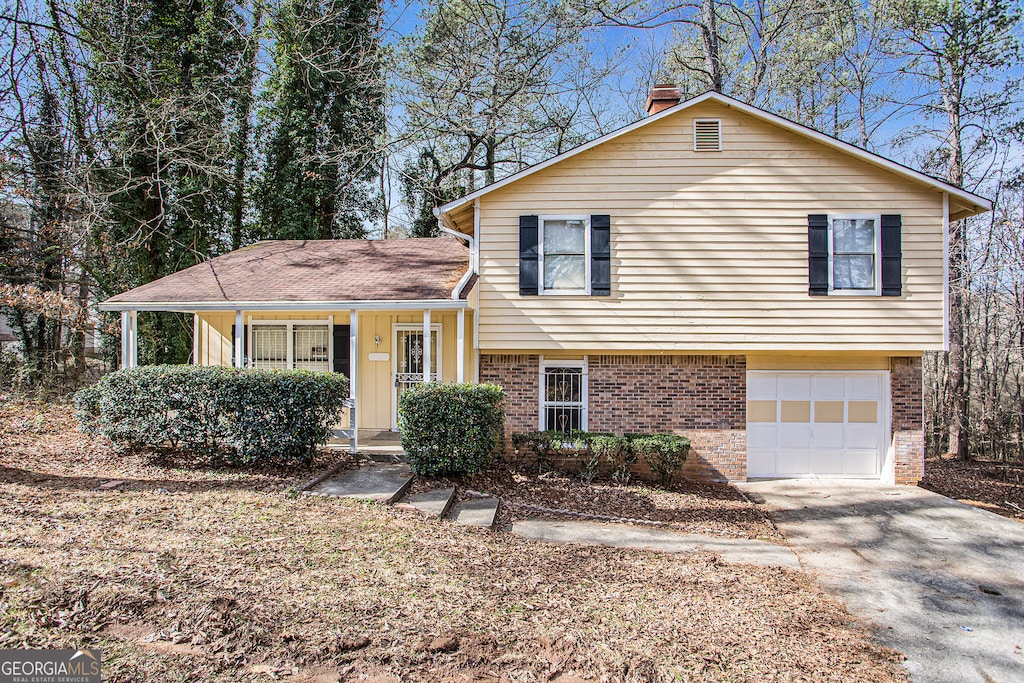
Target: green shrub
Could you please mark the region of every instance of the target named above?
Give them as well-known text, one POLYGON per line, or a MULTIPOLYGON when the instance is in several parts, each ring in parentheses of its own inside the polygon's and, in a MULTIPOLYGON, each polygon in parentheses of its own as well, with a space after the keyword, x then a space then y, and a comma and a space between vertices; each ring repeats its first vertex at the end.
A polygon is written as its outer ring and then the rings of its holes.
POLYGON ((104 376, 97 385, 81 390, 76 396, 77 417, 83 430, 103 434, 123 448, 167 448, 208 459, 250 463, 312 457, 317 445, 327 441, 348 396, 348 380, 342 375, 301 371, 254 370, 209 366, 182 366, 164 365, 124 369, 104 376))
POLYGON ((408 388, 400 395, 398 408, 403 447, 414 471, 420 475, 463 474, 481 471, 489 465, 503 434, 505 392, 500 387, 488 384, 421 383, 408 388))
POLYGON ((638 459, 626 437, 609 434, 592 434, 590 441, 590 449, 598 458, 611 464, 612 469, 611 474, 613 481, 622 484, 628 484, 632 477, 632 467, 637 463, 638 459))
POLYGON ((643 457, 662 485, 671 486, 684 466, 691 443, 684 437, 667 434, 638 434, 619 436, 608 433, 575 431, 569 434, 557 431, 512 433, 513 447, 518 451, 532 451, 541 469, 557 469, 551 466, 557 463, 567 473, 575 469, 580 478, 589 482, 598 476, 604 463, 610 465, 612 480, 626 485, 632 479, 632 467, 643 457))
POLYGON ((86 433, 96 433, 100 414, 99 404, 101 392, 97 386, 89 386, 80 390, 74 395, 75 415, 82 431, 86 433))
POLYGON ((670 487, 685 464, 690 448, 690 441, 685 437, 667 434, 655 434, 651 435, 632 435, 628 437, 631 449, 636 455, 644 458, 653 473, 657 476, 660 483, 666 487, 670 487))

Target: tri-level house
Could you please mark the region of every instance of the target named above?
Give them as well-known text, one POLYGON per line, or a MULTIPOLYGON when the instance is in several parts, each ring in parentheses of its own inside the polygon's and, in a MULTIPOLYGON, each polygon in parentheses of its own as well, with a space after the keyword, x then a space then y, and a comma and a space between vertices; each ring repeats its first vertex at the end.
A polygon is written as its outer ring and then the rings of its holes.
POLYGON ((101 308, 122 311, 124 365, 135 363, 137 311, 171 309, 195 314, 195 362, 265 368, 301 368, 348 373, 360 435, 397 429, 396 398, 404 386, 421 381, 492 381, 508 390, 507 433, 542 429, 680 433, 692 439, 690 474, 724 480, 770 477, 876 478, 914 484, 923 473, 921 354, 948 347, 948 224, 991 209, 986 199, 821 133, 714 92, 679 103, 678 89, 659 85, 649 95, 648 117, 438 208, 443 238, 376 241, 261 242, 111 298, 101 308))

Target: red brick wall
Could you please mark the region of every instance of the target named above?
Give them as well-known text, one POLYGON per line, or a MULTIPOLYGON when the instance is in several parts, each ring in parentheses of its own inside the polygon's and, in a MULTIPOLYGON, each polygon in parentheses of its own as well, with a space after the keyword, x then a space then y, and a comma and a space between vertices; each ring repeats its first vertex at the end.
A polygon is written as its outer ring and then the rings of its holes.
POLYGON ((506 390, 506 452, 511 454, 510 433, 536 431, 538 426, 540 392, 539 385, 539 357, 535 355, 480 355, 480 382, 501 385, 506 390))
MULTIPOLYGON (((590 430, 618 433, 643 432, 675 433, 691 438, 691 451, 685 471, 687 475, 720 480, 744 480, 746 472, 745 402, 746 361, 744 356, 699 356, 653 355, 645 356, 595 355, 588 358, 588 426, 590 430)), ((506 453, 511 456, 509 433, 537 430, 539 393, 539 357, 529 355, 482 355, 480 363, 481 381, 499 384, 507 390, 506 453)))
POLYGON ((895 463, 895 482, 899 484, 916 485, 923 476, 924 463, 923 402, 922 366, 920 357, 892 357, 890 361, 891 378, 892 428, 895 463))

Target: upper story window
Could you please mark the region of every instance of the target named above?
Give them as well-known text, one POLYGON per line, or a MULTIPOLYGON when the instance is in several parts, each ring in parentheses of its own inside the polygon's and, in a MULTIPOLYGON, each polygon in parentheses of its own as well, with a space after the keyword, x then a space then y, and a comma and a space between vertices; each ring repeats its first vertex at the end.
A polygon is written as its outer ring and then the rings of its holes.
POLYGON ((539 273, 543 294, 588 294, 590 287, 591 242, 588 216, 541 216, 539 222, 540 264, 539 273))
POLYGON ((580 215, 542 215, 531 214, 519 216, 519 294, 523 296, 546 295, 609 296, 611 292, 611 218, 608 214, 580 215))
POLYGON ((835 215, 829 217, 829 286, 833 293, 842 293, 876 295, 880 293, 881 239, 879 216, 851 216, 835 215))
POLYGON ((902 216, 898 214, 867 215, 822 213, 807 215, 808 261, 808 293, 812 296, 847 295, 901 297, 903 290, 902 241, 902 216))

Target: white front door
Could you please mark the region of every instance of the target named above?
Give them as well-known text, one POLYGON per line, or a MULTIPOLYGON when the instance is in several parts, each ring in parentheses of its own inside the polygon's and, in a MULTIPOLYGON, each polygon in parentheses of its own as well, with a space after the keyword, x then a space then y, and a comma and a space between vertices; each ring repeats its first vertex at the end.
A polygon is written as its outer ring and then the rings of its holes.
POLYGON ((750 371, 747 375, 747 476, 751 478, 788 477, 879 478, 888 441, 889 373, 880 371, 844 372, 784 372, 750 371))
MULTIPOLYGON (((398 397, 405 388, 423 381, 424 342, 422 325, 395 326, 393 363, 392 430, 398 432, 398 397)), ((441 376, 440 324, 435 324, 431 326, 430 353, 430 366, 431 378, 437 381, 441 376)))

